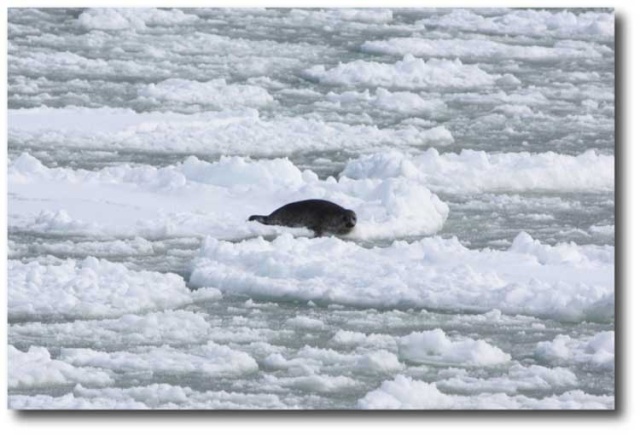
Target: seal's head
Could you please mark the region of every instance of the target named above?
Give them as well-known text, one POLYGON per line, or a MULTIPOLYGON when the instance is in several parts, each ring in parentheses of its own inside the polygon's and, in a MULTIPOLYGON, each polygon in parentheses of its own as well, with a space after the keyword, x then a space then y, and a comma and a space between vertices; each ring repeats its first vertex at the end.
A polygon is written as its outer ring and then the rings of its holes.
POLYGON ((357 222, 357 217, 355 211, 345 209, 336 220, 334 223, 334 228, 335 233, 340 234, 346 234, 352 231, 355 226, 357 222))

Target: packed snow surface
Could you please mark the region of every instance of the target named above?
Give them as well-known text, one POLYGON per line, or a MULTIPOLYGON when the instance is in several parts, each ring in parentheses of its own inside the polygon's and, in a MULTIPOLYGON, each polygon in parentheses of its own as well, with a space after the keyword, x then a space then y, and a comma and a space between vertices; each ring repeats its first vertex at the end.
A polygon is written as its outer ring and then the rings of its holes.
POLYGON ((614 13, 607 9, 509 9, 359 8, 317 9, 113 8, 57 9, 13 8, 8 10, 8 407, 16 409, 615 409, 615 120, 614 13), (290 202, 312 198, 328 200, 355 211, 359 222, 349 235, 313 238, 311 230, 248 222, 249 215, 265 215, 290 202))

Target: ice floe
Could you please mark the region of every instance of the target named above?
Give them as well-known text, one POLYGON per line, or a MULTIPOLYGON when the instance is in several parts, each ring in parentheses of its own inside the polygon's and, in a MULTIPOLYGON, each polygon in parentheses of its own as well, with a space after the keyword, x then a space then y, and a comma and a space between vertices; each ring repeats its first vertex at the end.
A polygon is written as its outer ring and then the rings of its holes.
POLYGON ((612 191, 615 185, 614 168, 614 156, 602 154, 591 150, 575 156, 559 154, 554 152, 538 153, 490 153, 485 151, 463 150, 459 153, 440 153, 432 148, 423 153, 410 157, 399 152, 375 153, 349 161, 341 174, 351 178, 382 178, 399 177, 418 180, 435 192, 460 193, 541 191, 579 192, 586 191, 612 191))
POLYGON ((350 241, 333 238, 308 239, 285 234, 269 243, 261 238, 235 243, 206 238, 194 263, 190 281, 191 285, 221 288, 224 293, 280 300, 308 300, 326 303, 336 303, 362 307, 423 307, 435 309, 483 311, 497 309, 510 314, 522 314, 573 321, 589 320, 604 321, 613 317, 613 247, 583 246, 572 244, 559 244, 553 247, 542 245, 524 233, 517 237, 509 251, 479 250, 466 249, 456 239, 426 238, 412 243, 396 242, 388 247, 366 249, 350 241))
POLYGON ((613 371, 615 364, 615 337, 613 331, 605 331, 584 339, 574 339, 566 335, 561 334, 556 336, 552 341, 539 342, 536 347, 535 352, 535 357, 544 362, 562 365, 569 363, 577 363, 590 370, 598 370, 613 371))
POLYGON ((173 348, 167 345, 142 350, 138 352, 127 351, 105 352, 88 349, 62 349, 60 359, 75 366, 86 367, 95 367, 104 369, 149 371, 155 374, 190 374, 204 376, 236 376, 257 371, 258 365, 252 357, 244 352, 234 350, 224 345, 209 342, 202 345, 184 349, 173 348))
POLYGON ((500 82, 515 84, 520 83, 512 74, 498 75, 488 73, 477 65, 462 63, 459 59, 451 60, 431 58, 427 62, 408 53, 403 59, 392 64, 360 60, 347 63, 342 63, 327 70, 324 65, 317 65, 304 71, 303 76, 308 79, 317 81, 322 84, 346 86, 378 86, 409 89, 423 89, 436 87, 443 88, 468 89, 490 87, 500 82))
POLYGON ((140 87, 138 91, 138 97, 142 102, 153 104, 168 102, 174 105, 202 105, 206 107, 214 107, 220 109, 232 109, 240 107, 261 107, 273 103, 273 98, 264 88, 250 85, 228 85, 224 79, 216 79, 205 82, 199 82, 183 79, 173 78, 154 84, 150 84, 140 87))
POLYGON ((451 340, 440 328, 430 331, 414 332, 398 340, 400 357, 409 361, 420 363, 445 364, 455 365, 459 364, 480 365, 491 365, 505 363, 511 360, 510 355, 482 340, 465 339, 461 340, 451 340))
POLYGON ((63 232, 80 234, 158 237, 211 235, 223 239, 234 239, 292 231, 297 234, 307 234, 309 230, 264 226, 246 219, 253 214, 267 214, 286 203, 309 198, 328 199, 356 211, 360 222, 350 238, 377 239, 409 235, 431 234, 441 229, 448 214, 448 206, 426 188, 415 181, 398 179, 354 180, 345 177, 322 180, 310 170, 301 171, 287 159, 256 161, 239 157, 224 158, 211 163, 192 157, 177 165, 163 168, 124 165, 93 171, 46 167, 29 154, 23 154, 11 164, 9 169, 10 191, 14 198, 9 215, 10 226, 30 231, 63 232), (46 194, 48 201, 40 200, 46 194), (422 207, 413 206, 417 201, 422 207))
POLYGON ((49 319, 83 319, 115 317, 125 314, 179 307, 191 303, 200 298, 215 298, 220 294, 216 289, 204 289, 200 292, 192 292, 187 288, 183 279, 176 274, 144 271, 133 271, 120 264, 89 257, 83 260, 68 259, 52 265, 40 264, 34 261, 26 263, 16 260, 9 260, 8 265, 9 288, 8 295, 9 320, 26 319, 32 320, 49 319))
POLYGON ((52 358, 47 348, 31 346, 25 353, 9 344, 8 349, 8 388, 13 389, 23 389, 61 385, 73 385, 80 383, 90 386, 107 386, 115 383, 107 370, 93 370, 74 366, 66 362, 52 358))
POLYGON ((44 108, 9 110, 10 140, 20 144, 38 143, 39 147, 125 150, 154 152, 158 153, 177 152, 182 154, 196 152, 215 155, 226 154, 250 155, 256 157, 285 156, 295 152, 306 152, 319 151, 328 152, 342 150, 353 152, 433 144, 438 145, 442 140, 441 136, 435 137, 436 143, 432 143, 433 132, 425 131, 412 126, 404 126, 396 128, 379 128, 375 126, 353 125, 337 122, 327 122, 299 117, 277 117, 269 119, 262 117, 256 109, 228 110, 217 112, 205 112, 189 115, 167 112, 136 113, 130 109, 99 108, 95 109, 69 107, 57 109, 44 108))

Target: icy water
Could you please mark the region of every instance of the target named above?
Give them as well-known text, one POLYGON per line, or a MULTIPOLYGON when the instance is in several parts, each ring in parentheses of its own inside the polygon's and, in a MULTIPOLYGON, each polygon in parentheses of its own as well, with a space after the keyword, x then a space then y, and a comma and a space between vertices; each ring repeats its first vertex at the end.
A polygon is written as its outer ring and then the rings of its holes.
POLYGON ((190 9, 154 10, 10 9, 8 22, 9 184, 9 404, 13 408, 362 409, 612 409, 614 405, 614 18, 610 10, 423 9, 301 10, 190 9), (284 203, 312 197, 330 199, 358 212, 357 231, 344 238, 311 238, 306 230, 269 227, 245 221, 250 214, 267 214, 284 203))

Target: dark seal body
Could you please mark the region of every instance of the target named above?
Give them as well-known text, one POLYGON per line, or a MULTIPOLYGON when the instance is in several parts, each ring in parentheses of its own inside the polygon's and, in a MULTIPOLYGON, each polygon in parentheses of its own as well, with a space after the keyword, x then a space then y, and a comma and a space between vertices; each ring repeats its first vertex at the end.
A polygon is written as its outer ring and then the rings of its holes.
POLYGON ((355 212, 344 208, 334 203, 324 200, 312 199, 292 203, 282 206, 267 216, 254 215, 249 217, 249 221, 257 221, 263 224, 270 225, 279 225, 291 227, 305 227, 313 231, 315 237, 321 236, 325 234, 332 234, 343 235, 349 233, 355 226, 357 219, 355 212))

